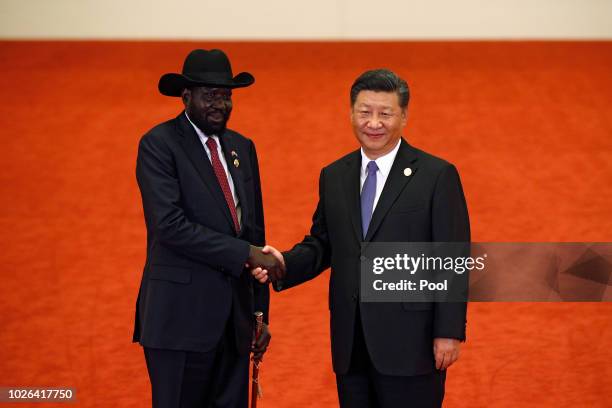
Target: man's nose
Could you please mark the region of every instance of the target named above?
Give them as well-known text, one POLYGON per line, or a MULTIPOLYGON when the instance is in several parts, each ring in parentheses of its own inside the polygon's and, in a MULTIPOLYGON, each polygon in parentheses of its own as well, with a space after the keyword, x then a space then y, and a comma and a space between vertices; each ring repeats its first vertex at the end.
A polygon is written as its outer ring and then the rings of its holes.
POLYGON ((368 127, 373 129, 377 129, 381 127, 382 127, 382 122, 378 116, 379 115, 373 115, 367 124, 368 127))
POLYGON ((214 108, 221 109, 225 109, 226 105, 227 105, 227 101, 226 101, 222 98, 215 98, 212 104, 214 108))

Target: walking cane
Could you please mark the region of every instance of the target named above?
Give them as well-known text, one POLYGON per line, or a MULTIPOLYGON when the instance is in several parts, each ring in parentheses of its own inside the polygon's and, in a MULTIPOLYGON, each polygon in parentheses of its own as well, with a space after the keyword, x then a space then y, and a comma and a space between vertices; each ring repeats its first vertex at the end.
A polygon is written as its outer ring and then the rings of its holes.
MULTIPOLYGON (((261 358, 253 358, 252 378, 251 399, 251 408, 257 408, 257 402, 258 398, 262 396, 262 392, 261 387, 259 383, 259 365, 261 362, 261 358)), ((260 310, 254 313, 255 319, 255 341, 259 340, 262 333, 263 327, 263 314, 260 310)))

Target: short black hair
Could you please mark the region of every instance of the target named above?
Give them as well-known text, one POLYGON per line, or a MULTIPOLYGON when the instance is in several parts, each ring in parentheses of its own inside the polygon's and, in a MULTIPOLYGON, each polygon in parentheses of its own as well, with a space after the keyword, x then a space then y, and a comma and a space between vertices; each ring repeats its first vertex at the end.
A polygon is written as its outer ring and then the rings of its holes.
POLYGON ((360 92, 365 90, 379 92, 396 92, 398 95, 399 104, 402 109, 407 108, 410 97, 410 93, 408 85, 405 81, 392 71, 387 69, 376 69, 364 72, 356 79, 351 88, 350 95, 351 107, 354 106, 357 96, 360 92))

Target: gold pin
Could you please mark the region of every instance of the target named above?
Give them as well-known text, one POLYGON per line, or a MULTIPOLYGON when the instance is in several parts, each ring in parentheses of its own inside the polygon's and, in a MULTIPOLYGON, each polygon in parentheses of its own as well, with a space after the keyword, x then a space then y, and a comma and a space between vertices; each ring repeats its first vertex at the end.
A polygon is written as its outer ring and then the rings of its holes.
POLYGON ((238 168, 240 164, 239 160, 237 158, 235 159, 234 159, 233 163, 236 168, 238 168))
POLYGON ((405 168, 404 170, 404 174, 407 178, 408 177, 412 174, 412 170, 409 168, 405 168))

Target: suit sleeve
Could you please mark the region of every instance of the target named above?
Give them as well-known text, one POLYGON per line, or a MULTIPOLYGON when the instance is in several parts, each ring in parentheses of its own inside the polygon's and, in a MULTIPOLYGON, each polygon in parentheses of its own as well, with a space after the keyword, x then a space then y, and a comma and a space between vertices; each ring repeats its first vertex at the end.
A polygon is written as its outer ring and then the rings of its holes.
POLYGON ((147 229, 155 234, 159 243, 195 261, 209 265, 213 268, 236 277, 240 276, 249 253, 249 243, 226 234, 220 233, 197 223, 191 221, 187 218, 181 205, 181 196, 174 155, 159 134, 149 133, 142 138, 139 146, 136 170, 138 184, 141 192, 147 229))
MULTIPOLYGON (((434 195, 432 213, 432 240, 436 242, 470 242, 470 230, 469 219, 466 202, 458 172, 454 166, 450 164, 444 167, 437 180, 434 195)), ((465 341, 465 333, 467 306, 467 302, 439 302, 434 304, 434 319, 433 338, 454 338, 465 341)), ((469 256, 469 254, 462 253, 455 256, 469 256)), ((466 246, 468 253, 470 246, 466 246)))
POLYGON ((319 201, 312 219, 312 226, 309 235, 305 236, 302 242, 296 245, 289 251, 283 253, 286 265, 287 273, 285 278, 280 282, 275 283, 274 288, 277 290, 287 289, 312 279, 319 275, 330 266, 331 253, 325 214, 325 168, 320 172, 319 185, 319 201))
MULTIPOLYGON (((263 205, 263 201, 260 176, 257 156, 254 144, 251 141, 250 158, 250 162, 252 165, 252 170, 254 185, 254 198, 255 218, 253 236, 253 244, 260 246, 264 246, 266 241, 265 236, 265 229, 263 205)), ((254 295, 254 310, 264 312, 264 322, 269 324, 269 312, 270 294, 269 285, 260 283, 252 277, 253 281, 254 295)))

